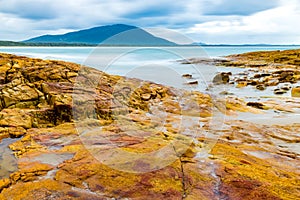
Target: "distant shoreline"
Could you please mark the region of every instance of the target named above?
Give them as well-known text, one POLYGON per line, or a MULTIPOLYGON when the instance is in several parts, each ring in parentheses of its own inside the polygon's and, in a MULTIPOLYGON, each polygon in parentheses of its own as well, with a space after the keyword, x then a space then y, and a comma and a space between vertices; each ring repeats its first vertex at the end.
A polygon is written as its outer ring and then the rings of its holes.
POLYGON ((171 48, 186 47, 228 47, 291 47, 300 48, 300 45, 186 45, 168 46, 164 46, 158 45, 160 46, 152 45, 154 46, 146 45, 47 45, 22 45, 18 46, 12 45, 0 45, 0 48, 7 47, 21 47, 19 48, 26 47, 50 47, 48 48, 55 47, 63 47, 61 48, 68 47, 77 47, 81 48, 94 47, 116 47, 114 48, 121 47, 167 47, 171 48))
POLYGON ((0 41, 0 47, 101 47, 99 46, 106 47, 193 47, 197 46, 204 47, 276 47, 280 47, 291 46, 300 47, 300 44, 186 44, 180 45, 182 44, 172 45, 117 45, 111 44, 113 45, 103 44, 96 44, 76 43, 27 43, 23 42, 5 41, 0 41))

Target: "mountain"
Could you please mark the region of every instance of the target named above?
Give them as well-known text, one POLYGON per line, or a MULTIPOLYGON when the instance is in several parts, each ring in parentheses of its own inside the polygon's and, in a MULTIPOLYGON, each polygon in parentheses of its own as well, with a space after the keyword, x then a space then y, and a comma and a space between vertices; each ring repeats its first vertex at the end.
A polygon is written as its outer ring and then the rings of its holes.
POLYGON ((108 45, 144 45, 159 46, 157 45, 173 46, 177 44, 172 42, 165 39, 157 37, 149 33, 138 27, 121 24, 114 24, 116 25, 111 25, 96 27, 88 29, 57 35, 45 35, 33 38, 24 41, 22 42, 29 43, 56 43, 75 44, 73 43, 80 44, 86 44, 95 45, 99 44, 108 45))

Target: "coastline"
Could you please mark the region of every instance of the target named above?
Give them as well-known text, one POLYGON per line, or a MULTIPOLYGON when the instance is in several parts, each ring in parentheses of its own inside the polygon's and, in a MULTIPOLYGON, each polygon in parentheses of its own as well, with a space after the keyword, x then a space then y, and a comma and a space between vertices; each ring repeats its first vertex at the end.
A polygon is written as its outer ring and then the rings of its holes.
MULTIPOLYGON (((32 198, 36 196, 45 197, 49 193, 60 199, 67 197, 80 199, 85 198, 126 198, 141 199, 146 197, 150 199, 179 199, 183 198, 192 199, 200 198, 207 199, 224 198, 235 199, 246 198, 275 199, 288 199, 299 198, 298 184, 300 173, 297 167, 300 163, 300 153, 298 149, 300 124, 292 123, 284 125, 263 125, 235 118, 239 113, 260 115, 266 108, 273 113, 298 112, 290 110, 299 106, 299 98, 287 99, 282 102, 264 102, 248 106, 246 101, 235 96, 226 95, 225 101, 218 101, 210 96, 199 92, 190 92, 144 81, 141 86, 141 80, 106 74, 95 69, 68 62, 36 59, 5 54, 1 54, 1 97, 0 128, 1 138, 20 138, 8 146, 17 160, 8 167, 15 166, 0 182, 0 198, 32 198), (105 151, 117 148, 123 151, 146 155, 135 160, 130 157, 118 157, 108 163, 103 160, 110 158, 111 152, 105 151), (171 144, 173 151, 172 157, 149 159, 149 152, 158 151, 163 147, 167 147, 171 144), (98 132, 93 129, 100 126, 102 131, 98 132), (215 107, 222 117, 218 119, 215 107), (223 122, 223 126, 215 127, 219 122, 223 122), (293 104, 286 107, 284 101, 293 104), (108 157, 99 157, 99 152, 108 157), (119 100, 119 95, 125 99, 119 100), (179 96, 183 102, 178 102, 179 96), (91 131, 82 133, 86 129, 91 131)), ((242 81, 246 88, 251 77, 266 71, 264 63, 259 62, 258 70, 248 78, 238 81, 241 75, 232 75, 228 82, 233 80, 235 89, 242 81)), ((227 66, 245 65, 245 61, 231 61, 227 66)), ((292 80, 283 78, 282 83, 292 80)), ((271 74, 272 78, 282 78, 271 74)), ((293 70, 300 70, 297 65, 293 70)))

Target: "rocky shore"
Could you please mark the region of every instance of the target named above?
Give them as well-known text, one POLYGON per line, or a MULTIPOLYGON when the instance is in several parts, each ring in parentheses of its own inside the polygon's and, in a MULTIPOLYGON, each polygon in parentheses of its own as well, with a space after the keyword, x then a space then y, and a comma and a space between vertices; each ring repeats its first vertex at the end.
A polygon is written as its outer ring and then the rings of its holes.
MULTIPOLYGON (((232 75, 232 73, 221 73, 219 79, 221 81, 214 81, 215 83, 229 83, 234 85, 237 87, 254 86, 258 90, 264 90, 270 86, 277 86, 284 82, 283 87, 279 87, 274 90, 274 94, 282 94, 292 89, 291 84, 296 84, 300 79, 300 50, 289 50, 281 51, 276 51, 253 52, 247 53, 227 56, 223 58, 219 58, 209 59, 210 58, 202 59, 192 58, 187 60, 179 61, 183 64, 207 64, 220 66, 231 67, 244 68, 245 70, 240 73, 232 75), (227 80, 225 82, 221 79, 227 80)), ((292 92, 292 96, 299 96, 299 89, 293 89, 292 92)), ((296 85, 295 88, 299 86, 300 85, 296 85)))
MULTIPOLYGON (((251 113, 259 115, 266 104, 250 104, 242 99, 230 95, 221 100, 199 92, 189 92, 149 82, 117 76, 109 75, 94 69, 67 62, 35 59, 7 54, 0 54, 0 136, 1 142, 0 199, 115 199, 232 199, 287 199, 300 199, 300 161, 299 142, 300 123, 291 123, 285 126, 277 125, 262 125, 243 120, 227 119, 227 116, 234 116, 240 113, 251 113)), ((255 67, 259 71, 243 80, 247 87, 251 81, 258 79, 257 84, 267 88, 270 82, 287 83, 296 84, 299 79, 298 51, 285 52, 257 53, 232 56, 221 65, 240 67, 255 67)), ((292 91, 292 108, 296 108, 299 91, 295 84, 287 89, 292 91)), ((227 73, 229 79, 220 84, 241 84, 227 73)), ((278 110, 278 104, 269 104, 269 109, 278 110)))
POLYGON ((289 50, 281 51, 271 51, 253 52, 241 54, 226 56, 222 58, 205 59, 201 58, 192 58, 187 60, 179 61, 183 64, 192 64, 199 65, 199 64, 219 66, 220 73, 216 75, 212 81, 214 85, 209 89, 215 90, 217 85, 223 85, 225 89, 238 92, 236 94, 226 90, 221 92, 220 95, 231 96, 241 96, 240 91, 246 91, 243 96, 245 96, 249 99, 253 99, 257 102, 248 102, 247 105, 255 107, 259 109, 266 110, 272 109, 277 112, 285 111, 286 112, 290 112, 294 109, 299 109, 299 101, 296 99, 288 97, 299 97, 300 85, 300 66, 299 62, 300 56, 300 50, 289 50), (242 90, 233 90, 233 88, 244 89, 242 90), (240 69, 234 73, 235 69, 240 69))

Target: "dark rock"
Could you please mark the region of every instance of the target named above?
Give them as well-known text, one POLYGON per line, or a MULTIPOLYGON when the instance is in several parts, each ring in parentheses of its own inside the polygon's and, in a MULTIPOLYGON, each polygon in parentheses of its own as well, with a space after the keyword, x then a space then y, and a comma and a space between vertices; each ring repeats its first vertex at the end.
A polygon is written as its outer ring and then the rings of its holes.
POLYGON ((232 93, 227 91, 223 91, 218 94, 222 95, 235 95, 232 93))
POLYGON ((269 73, 263 73, 261 74, 256 74, 255 73, 254 78, 260 78, 270 76, 272 75, 269 73))
POLYGON ((231 72, 224 72, 217 74, 213 79, 213 83, 216 84, 224 84, 229 83, 231 72))
POLYGON ((255 86, 260 82, 257 80, 250 80, 248 84, 249 85, 255 86))
POLYGON ((265 105, 259 102, 249 102, 245 105, 253 107, 260 109, 265 109, 265 105))
POLYGON ((288 91, 292 88, 291 85, 287 84, 285 84, 279 88, 283 89, 282 90, 288 91))
POLYGON ((260 84, 261 85, 258 85, 257 84, 256 89, 261 90, 265 90, 266 89, 264 85, 260 84))
POLYGON ((191 79, 192 77, 192 75, 190 74, 183 74, 182 77, 185 78, 191 79))
POLYGON ((189 85, 197 85, 198 83, 198 81, 192 81, 187 83, 189 85))
POLYGON ((274 89, 274 94, 278 95, 286 93, 288 91, 283 90, 279 88, 275 88, 277 89, 274 89))

